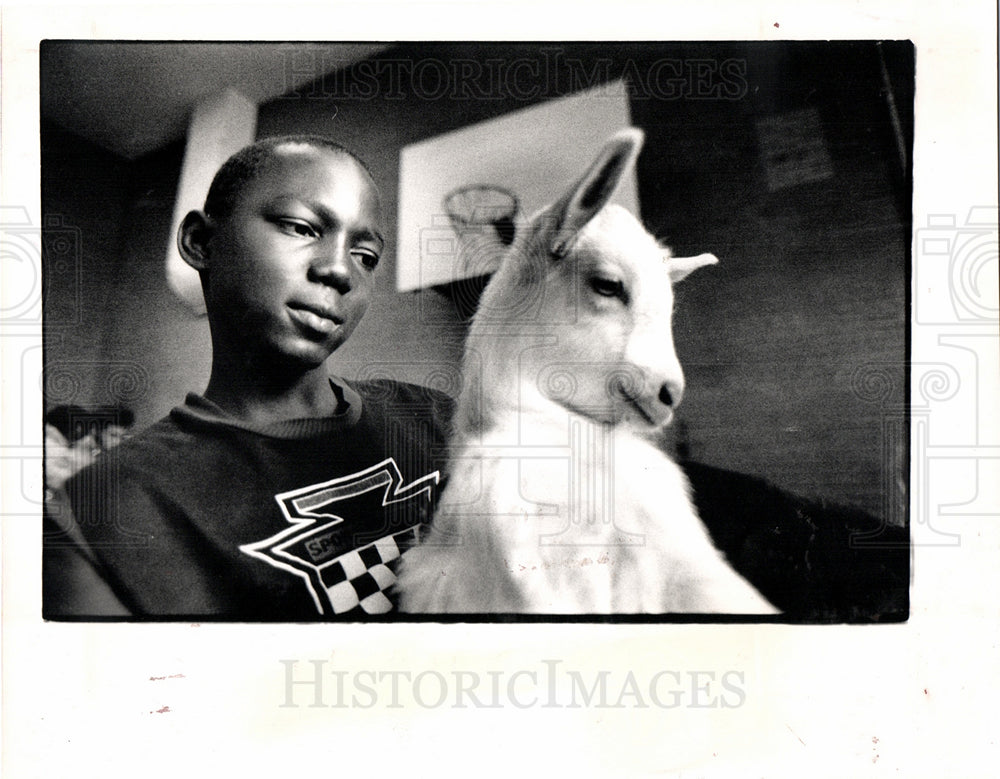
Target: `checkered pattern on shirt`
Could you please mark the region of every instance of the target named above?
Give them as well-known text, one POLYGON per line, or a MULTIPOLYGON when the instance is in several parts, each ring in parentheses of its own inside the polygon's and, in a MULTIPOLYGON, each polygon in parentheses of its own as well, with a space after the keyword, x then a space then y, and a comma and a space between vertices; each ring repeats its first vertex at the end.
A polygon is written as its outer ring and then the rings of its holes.
POLYGON ((382 538, 368 545, 348 552, 332 560, 323 566, 320 572, 322 581, 334 613, 341 614, 357 608, 368 614, 382 614, 393 610, 393 603, 385 593, 396 582, 396 575, 388 564, 399 559, 402 553, 418 539, 420 526, 416 526, 382 538))

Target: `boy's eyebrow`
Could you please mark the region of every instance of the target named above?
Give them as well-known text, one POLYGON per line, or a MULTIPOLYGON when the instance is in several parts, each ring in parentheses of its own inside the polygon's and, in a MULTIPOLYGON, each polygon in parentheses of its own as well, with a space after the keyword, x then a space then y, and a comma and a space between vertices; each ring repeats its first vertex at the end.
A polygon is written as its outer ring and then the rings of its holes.
MULTIPOLYGON (((336 214, 319 201, 304 198, 291 194, 280 196, 279 200, 294 200, 302 203, 311 209, 326 222, 334 224, 339 223, 339 219, 336 214)), ((380 248, 384 248, 386 242, 384 237, 380 231, 376 228, 363 228, 354 232, 355 236, 363 240, 372 240, 380 243, 380 248)))
POLYGON ((368 230, 362 230, 358 232, 358 237, 364 240, 372 240, 376 242, 380 245, 380 248, 384 248, 385 244, 385 240, 382 234, 377 230, 370 231, 368 230))

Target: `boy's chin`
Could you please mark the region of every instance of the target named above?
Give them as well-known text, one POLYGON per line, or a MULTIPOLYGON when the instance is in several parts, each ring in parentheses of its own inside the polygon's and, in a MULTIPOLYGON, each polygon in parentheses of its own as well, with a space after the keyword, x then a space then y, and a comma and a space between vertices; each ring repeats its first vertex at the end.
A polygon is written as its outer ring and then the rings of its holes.
POLYGON ((306 372, 320 368, 324 365, 326 361, 341 344, 300 344, 284 345, 280 348, 273 349, 267 360, 271 369, 295 372, 306 372))
POLYGON ((336 348, 330 348, 332 349, 318 350, 312 353, 304 354, 299 357, 298 363, 301 368, 305 370, 313 370, 322 368, 325 364, 328 358, 332 355, 336 348))

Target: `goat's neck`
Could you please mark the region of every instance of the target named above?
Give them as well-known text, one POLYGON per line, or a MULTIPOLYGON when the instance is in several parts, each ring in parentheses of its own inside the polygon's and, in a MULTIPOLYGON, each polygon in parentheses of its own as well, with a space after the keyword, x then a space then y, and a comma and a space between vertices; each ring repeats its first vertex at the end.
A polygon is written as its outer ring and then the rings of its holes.
POLYGON ((531 430, 546 436, 543 431, 564 428, 571 420, 586 425, 601 425, 546 396, 532 380, 517 380, 513 366, 505 364, 506 370, 467 371, 457 410, 455 433, 467 438, 479 438, 487 434, 494 434, 504 438, 512 436, 519 442, 531 430))

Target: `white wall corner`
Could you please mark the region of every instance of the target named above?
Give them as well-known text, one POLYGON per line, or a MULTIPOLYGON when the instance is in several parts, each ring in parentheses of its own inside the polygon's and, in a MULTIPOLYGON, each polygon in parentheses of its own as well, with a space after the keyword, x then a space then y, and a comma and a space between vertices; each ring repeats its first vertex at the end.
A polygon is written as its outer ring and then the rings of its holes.
POLYGON ((169 288, 196 314, 205 314, 205 306, 198 272, 184 262, 177 248, 177 232, 183 218, 189 211, 202 208, 214 174, 230 155, 256 140, 257 105, 235 90, 227 89, 202 98, 194 107, 189 122, 185 152, 178 184, 170 236, 167 249, 166 276, 169 288))

